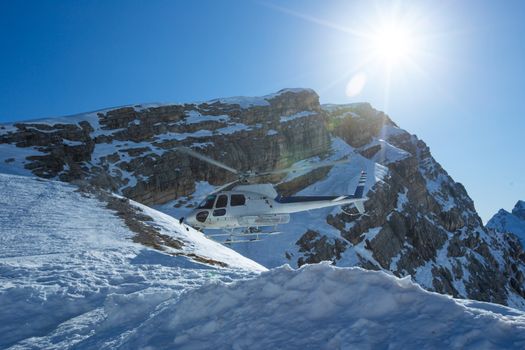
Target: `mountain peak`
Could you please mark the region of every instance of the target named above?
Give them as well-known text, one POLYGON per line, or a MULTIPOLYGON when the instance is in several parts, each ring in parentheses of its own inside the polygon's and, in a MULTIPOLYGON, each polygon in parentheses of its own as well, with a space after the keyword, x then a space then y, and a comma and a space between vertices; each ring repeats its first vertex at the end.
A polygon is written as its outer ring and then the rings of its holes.
POLYGON ((519 200, 514 207, 511 213, 504 209, 500 209, 487 223, 487 227, 495 230, 501 233, 511 233, 518 237, 521 242, 522 246, 525 246, 525 201, 519 200))
POLYGON ((523 220, 525 220, 525 201, 521 200, 519 200, 514 207, 511 213, 523 220))

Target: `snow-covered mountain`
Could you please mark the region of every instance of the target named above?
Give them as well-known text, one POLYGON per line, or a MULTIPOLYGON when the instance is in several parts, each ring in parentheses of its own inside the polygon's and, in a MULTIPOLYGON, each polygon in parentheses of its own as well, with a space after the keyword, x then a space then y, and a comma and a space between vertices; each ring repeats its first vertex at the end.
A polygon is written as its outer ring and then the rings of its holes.
POLYGON ((502 233, 511 233, 517 236, 520 240, 522 246, 525 246, 525 201, 520 200, 516 204, 510 213, 504 209, 500 209, 488 222, 486 226, 495 230, 502 233))
POLYGON ((326 260, 340 266, 358 266, 374 270, 383 270, 400 277, 409 276, 426 289, 455 296, 493 302, 525 309, 525 263, 523 250, 513 235, 496 233, 485 228, 463 186, 452 179, 433 157, 424 142, 396 125, 389 117, 365 103, 345 105, 320 105, 317 94, 310 89, 286 89, 264 97, 219 99, 200 103, 137 105, 111 109, 62 118, 55 118, 0 125, 0 171, 84 183, 112 191, 177 217, 185 215, 206 192, 234 179, 234 175, 175 151, 176 146, 190 147, 241 170, 265 171, 300 163, 349 157, 352 162, 309 172, 268 179, 278 183, 278 190, 285 194, 344 194, 353 192, 360 170, 368 171, 366 216, 347 215, 352 208, 320 210, 293 215, 290 223, 281 227, 283 233, 254 244, 238 244, 232 248, 269 269, 287 263, 294 267, 326 260))
POLYGON ((118 346, 156 311, 167 300, 177 300, 182 293, 205 284, 250 278, 267 269, 222 245, 207 239, 199 232, 180 225, 177 220, 137 203, 99 191, 86 189, 81 190, 76 186, 59 182, 20 176, 0 174, 0 349, 16 344, 15 348, 48 348, 61 349, 77 346, 84 348, 113 348, 118 346))

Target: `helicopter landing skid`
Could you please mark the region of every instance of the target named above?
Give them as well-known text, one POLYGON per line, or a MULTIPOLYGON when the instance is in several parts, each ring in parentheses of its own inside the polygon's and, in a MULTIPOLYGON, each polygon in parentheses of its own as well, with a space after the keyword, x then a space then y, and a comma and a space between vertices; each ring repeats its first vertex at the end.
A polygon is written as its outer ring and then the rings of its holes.
POLYGON ((228 237, 226 241, 219 242, 224 244, 237 243, 248 243, 260 241, 262 240, 260 236, 269 235, 274 235, 283 233, 279 231, 265 232, 252 232, 248 231, 242 232, 236 232, 233 231, 229 232, 225 232, 216 234, 212 234, 206 235, 209 239, 214 239, 214 237, 228 237))
POLYGON ((262 235, 273 235, 280 234, 283 232, 276 231, 274 232, 264 232, 244 233, 225 233, 213 234, 209 234, 206 236, 210 238, 215 237, 227 236, 240 237, 253 236, 262 235))

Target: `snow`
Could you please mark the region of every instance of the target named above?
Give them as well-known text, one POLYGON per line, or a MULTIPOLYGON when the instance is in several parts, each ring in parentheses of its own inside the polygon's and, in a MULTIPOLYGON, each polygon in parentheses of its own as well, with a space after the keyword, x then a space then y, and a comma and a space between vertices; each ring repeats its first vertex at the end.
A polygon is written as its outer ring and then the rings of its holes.
POLYGON ((83 145, 83 142, 79 141, 75 141, 71 140, 63 139, 63 144, 71 147, 83 145))
POLYGON ((158 139, 165 140, 173 140, 182 141, 188 138, 197 138, 210 137, 214 134, 211 130, 201 129, 194 132, 177 133, 175 132, 168 132, 161 134, 154 136, 158 139))
POLYGON ((18 128, 12 124, 8 124, 0 123, 0 136, 5 135, 9 133, 13 133, 19 130, 18 129, 18 128))
POLYGON ((220 133, 220 134, 227 135, 242 131, 247 131, 252 129, 252 127, 241 123, 231 123, 226 127, 220 128, 216 130, 216 131, 220 133))
POLYGON ((206 102, 211 104, 215 102, 219 102, 225 104, 239 105, 243 109, 259 106, 269 106, 270 104, 265 97, 254 97, 236 96, 238 97, 221 98, 213 100, 206 102))
POLYGON ((409 135, 407 131, 396 126, 392 125, 383 125, 381 129, 379 134, 382 139, 388 140, 392 137, 403 135, 409 135))
POLYGON ((375 228, 371 228, 360 236, 365 236, 364 239, 367 240, 371 241, 378 235, 382 228, 383 227, 373 227, 375 228))
POLYGON ((250 126, 240 123, 229 123, 227 126, 213 130, 200 129, 196 131, 192 132, 179 133, 175 132, 167 132, 162 134, 158 134, 154 137, 161 140, 174 140, 181 141, 185 140, 189 138, 203 138, 210 137, 217 133, 223 135, 227 135, 242 131, 252 130, 253 128, 257 128, 257 126, 250 126))
MULTIPOLYGON (((417 268, 413 278, 416 282, 428 289, 433 289, 433 278, 432 269, 436 267, 445 268, 451 272, 452 280, 452 285, 461 297, 467 297, 466 283, 470 282, 470 274, 468 270, 462 267, 469 266, 469 262, 466 256, 458 257, 448 257, 448 251, 451 235, 452 234, 448 233, 449 238, 441 248, 437 251, 436 258, 432 261, 427 261, 424 265, 417 268), (459 280, 452 272, 456 266, 460 266, 462 272, 462 276, 459 280)), ((476 257, 480 262, 484 263, 484 258, 478 254, 476 257)), ((477 254, 474 252, 469 252, 469 254, 477 254)))
POLYGON ((363 258, 367 261, 371 263, 379 269, 381 269, 381 265, 373 256, 372 251, 366 248, 367 244, 367 241, 372 241, 377 235, 381 231, 382 227, 374 227, 376 228, 371 228, 360 236, 364 236, 362 241, 358 244, 354 245, 352 250, 361 258, 363 258))
POLYGON ((219 280, 225 282, 252 277, 265 269, 256 263, 219 244, 205 238, 203 234, 179 224, 177 220, 131 201, 154 220, 148 224, 185 243, 181 252, 224 262, 229 268, 221 268, 196 262, 184 256, 173 256, 133 243, 130 239, 134 234, 118 217, 96 198, 77 192, 74 186, 58 182, 10 175, 0 174, 0 306, 0 349, 17 343, 20 348, 114 348, 157 311, 164 302, 178 299, 183 292, 219 280))
POLYGON ((177 301, 167 301, 160 310, 125 339, 123 347, 141 347, 190 349, 207 348, 230 349, 269 349, 274 348, 297 349, 364 349, 387 348, 411 349, 432 348, 469 349, 492 348, 523 348, 525 344, 525 314, 516 310, 487 303, 459 301, 447 296, 427 292, 406 278, 400 279, 382 272, 369 271, 358 268, 338 268, 325 263, 294 270, 286 266, 261 274, 256 278, 228 284, 220 282, 189 292, 177 301))
POLYGON ((214 146, 214 143, 212 142, 196 142, 190 145, 191 148, 206 148, 212 146, 214 146))
POLYGON ((362 148, 369 148, 375 146, 379 146, 380 148, 378 152, 372 157, 372 160, 378 163, 386 165, 402 160, 411 156, 410 153, 403 150, 397 147, 382 139, 376 139, 362 148))
POLYGON ((179 124, 196 124, 208 121, 217 121, 222 122, 229 121, 229 118, 230 119, 228 115, 203 115, 197 111, 193 110, 186 112, 187 117, 182 121, 176 123, 179 124))
POLYGON ((297 119, 306 117, 317 114, 317 112, 313 111, 302 111, 291 115, 283 116, 280 117, 280 122, 283 123, 291 121, 297 119))
MULTIPOLYGON (((124 222, 93 196, 78 192, 73 185, 27 177, 0 174, 0 277, 0 347, 61 349, 170 348, 184 349, 207 348, 231 349, 306 348, 472 348, 523 348, 525 344, 525 313, 498 305, 454 298, 425 291, 407 278, 400 279, 382 272, 369 271, 358 268, 339 268, 327 264, 307 265, 297 271, 285 266, 266 272, 264 268, 227 248, 205 238, 203 234, 179 224, 178 220, 132 201, 132 205, 138 207, 153 220, 148 224, 184 242, 184 251, 229 263, 230 268, 219 268, 193 261, 183 256, 173 256, 133 243, 130 239, 133 235, 124 222)), ((207 183, 198 183, 197 192, 201 195, 214 188, 207 183)), ((327 189, 337 187, 333 179, 321 185, 327 189)), ((376 227, 365 234, 371 240, 378 232, 376 227)), ((345 251, 345 260, 358 259, 345 251)))
POLYGON ((312 166, 321 161, 321 159, 317 156, 315 156, 310 158, 304 159, 294 163, 289 167, 296 169, 298 169, 292 172, 288 173, 285 178, 280 183, 284 183, 292 181, 294 179, 307 174, 312 170, 308 168, 310 167, 308 166, 312 166))
POLYGON ((134 206, 141 208, 146 215, 153 217, 155 227, 159 228, 163 234, 177 237, 185 243, 184 247, 184 251, 228 264, 229 266, 240 267, 253 271, 263 271, 267 269, 224 246, 207 238, 203 233, 185 225, 180 224, 178 220, 168 215, 133 201, 134 206))
POLYGON ((397 202, 396 209, 398 212, 402 212, 406 204, 410 203, 409 202, 407 195, 408 193, 408 189, 404 187, 404 191, 399 193, 398 192, 398 197, 397 202))
POLYGON ((435 200, 439 203, 442 208, 444 212, 449 211, 455 207, 456 205, 454 198, 446 193, 442 191, 444 185, 451 182, 445 173, 441 172, 436 176, 433 175, 436 165, 435 161, 431 159, 427 159, 422 161, 419 170, 426 182, 426 186, 428 190, 433 196, 435 200))
POLYGON ((45 153, 41 152, 34 147, 17 147, 13 144, 3 143, 0 146, 0 173, 3 173, 19 175, 32 175, 31 170, 25 169, 24 165, 30 162, 26 160, 27 157, 32 156, 45 155, 45 153))

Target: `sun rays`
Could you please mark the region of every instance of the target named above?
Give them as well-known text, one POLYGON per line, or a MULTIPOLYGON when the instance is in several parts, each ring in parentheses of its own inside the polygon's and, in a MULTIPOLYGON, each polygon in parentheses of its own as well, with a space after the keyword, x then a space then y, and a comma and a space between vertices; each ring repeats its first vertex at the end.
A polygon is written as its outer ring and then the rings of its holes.
POLYGON ((366 88, 369 83, 377 87, 381 85, 384 92, 384 102, 383 107, 388 113, 389 98, 391 91, 408 78, 418 77, 431 81, 427 64, 435 54, 431 47, 432 38, 438 34, 428 29, 428 25, 431 21, 429 12, 425 13, 421 8, 412 8, 402 7, 399 2, 385 6, 381 6, 377 3, 372 13, 349 11, 348 20, 353 25, 343 25, 341 19, 345 17, 340 13, 336 16, 338 20, 329 20, 320 18, 313 15, 299 12, 270 3, 264 3, 264 5, 278 11, 333 30, 348 37, 348 43, 334 43, 334 56, 342 57, 341 52, 348 51, 348 56, 344 62, 336 62, 337 58, 333 59, 335 63, 343 68, 335 79, 326 83, 325 89, 332 89, 345 81, 344 87, 346 96, 353 97, 359 96, 366 88))

